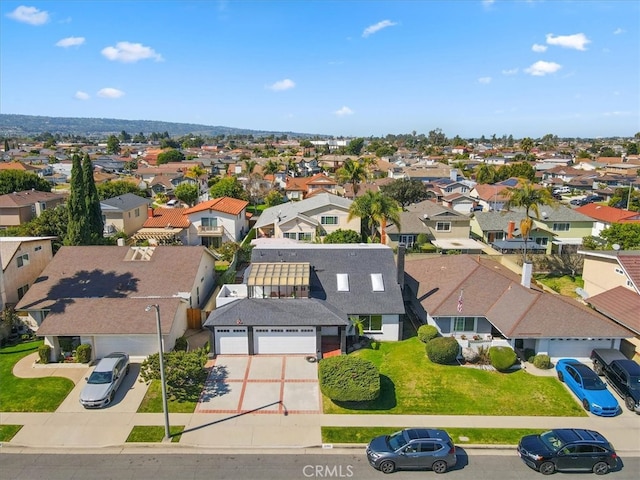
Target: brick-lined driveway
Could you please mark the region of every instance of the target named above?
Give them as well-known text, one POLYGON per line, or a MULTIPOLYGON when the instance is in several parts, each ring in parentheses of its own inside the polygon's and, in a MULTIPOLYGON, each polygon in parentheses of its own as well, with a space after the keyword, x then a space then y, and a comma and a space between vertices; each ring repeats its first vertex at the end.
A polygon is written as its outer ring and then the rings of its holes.
POLYGON ((230 355, 219 356, 208 364, 211 370, 195 413, 257 413, 272 414, 321 413, 321 401, 317 375, 317 363, 310 363, 303 355, 269 355, 243 356, 230 355))

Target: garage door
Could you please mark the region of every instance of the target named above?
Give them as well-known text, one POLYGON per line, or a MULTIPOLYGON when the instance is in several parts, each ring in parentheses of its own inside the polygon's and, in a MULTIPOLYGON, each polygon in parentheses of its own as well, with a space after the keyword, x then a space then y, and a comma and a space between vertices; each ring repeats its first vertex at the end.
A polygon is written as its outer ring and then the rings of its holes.
POLYGON ((565 357, 576 358, 589 358, 591 351, 595 348, 612 348, 612 339, 597 339, 591 340, 583 339, 551 339, 549 342, 549 356, 553 358, 561 358, 565 357))
POLYGON ((288 327, 286 328, 256 328, 254 331, 254 353, 259 354, 316 354, 316 335, 315 328, 303 327, 288 327))
POLYGON ((111 335, 107 336, 94 336, 94 342, 95 358, 101 358, 112 352, 123 352, 127 353, 131 356, 146 356, 158 352, 158 347, 157 336, 153 335, 111 335))
POLYGON ((215 346, 217 354, 239 354, 248 355, 248 336, 246 327, 228 328, 219 327, 221 328, 215 328, 215 346))

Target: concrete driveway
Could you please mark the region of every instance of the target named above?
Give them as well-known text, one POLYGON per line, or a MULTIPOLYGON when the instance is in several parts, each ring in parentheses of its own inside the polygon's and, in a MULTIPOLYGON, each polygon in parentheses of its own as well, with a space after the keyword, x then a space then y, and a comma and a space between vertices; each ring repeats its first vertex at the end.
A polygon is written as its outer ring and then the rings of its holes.
POLYGON ((219 356, 208 365, 211 370, 199 402, 196 408, 196 413, 221 413, 230 414, 234 413, 293 414, 308 414, 321 413, 321 395, 319 389, 317 373, 317 363, 309 363, 303 355, 278 355, 232 356, 219 356))

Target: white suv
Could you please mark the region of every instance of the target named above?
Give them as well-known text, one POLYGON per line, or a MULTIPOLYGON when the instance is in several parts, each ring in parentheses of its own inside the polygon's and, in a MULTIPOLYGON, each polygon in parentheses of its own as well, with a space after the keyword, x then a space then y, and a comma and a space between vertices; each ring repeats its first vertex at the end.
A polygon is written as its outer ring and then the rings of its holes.
POLYGON ((87 379, 87 383, 81 392, 80 397, 80 403, 86 408, 101 408, 108 405, 113 402, 117 390, 130 370, 128 354, 121 352, 115 352, 108 355, 101 359, 91 374, 87 379))

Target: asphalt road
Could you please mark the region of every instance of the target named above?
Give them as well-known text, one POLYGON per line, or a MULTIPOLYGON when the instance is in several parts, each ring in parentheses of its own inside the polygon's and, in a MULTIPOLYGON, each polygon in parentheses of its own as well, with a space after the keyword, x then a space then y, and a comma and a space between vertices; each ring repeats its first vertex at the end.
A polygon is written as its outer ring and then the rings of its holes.
MULTIPOLYGON (((0 479, 5 480, 98 480, 107 479, 128 480, 198 479, 217 480, 275 480, 338 479, 367 480, 387 478, 395 480, 420 479, 437 474, 429 471, 396 472, 388 476, 373 469, 369 466, 363 453, 335 454, 328 453, 291 455, 255 454, 222 455, 214 454, 123 454, 114 455, 102 454, 16 454, 1 452, 0 457, 0 479)), ((527 468, 516 455, 468 455, 462 449, 456 468, 442 476, 447 479, 488 480, 514 480, 541 479, 542 475, 527 468)), ((620 470, 609 473, 608 478, 615 480, 637 480, 640 469, 640 456, 623 460, 620 470)), ((593 474, 575 473, 558 473, 555 478, 595 478, 593 474)))

